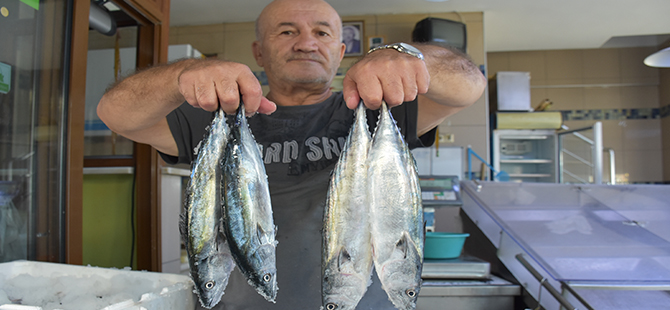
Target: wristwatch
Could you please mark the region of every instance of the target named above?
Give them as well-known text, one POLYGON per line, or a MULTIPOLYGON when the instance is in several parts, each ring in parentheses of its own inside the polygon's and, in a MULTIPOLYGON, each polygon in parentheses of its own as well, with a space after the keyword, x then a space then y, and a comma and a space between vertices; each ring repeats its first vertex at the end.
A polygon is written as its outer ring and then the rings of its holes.
POLYGON ((400 42, 401 43, 396 43, 385 45, 375 47, 369 50, 368 53, 369 54, 377 50, 386 49, 394 49, 399 52, 408 54, 412 56, 416 57, 424 61, 424 57, 421 51, 413 46, 412 45, 400 42))

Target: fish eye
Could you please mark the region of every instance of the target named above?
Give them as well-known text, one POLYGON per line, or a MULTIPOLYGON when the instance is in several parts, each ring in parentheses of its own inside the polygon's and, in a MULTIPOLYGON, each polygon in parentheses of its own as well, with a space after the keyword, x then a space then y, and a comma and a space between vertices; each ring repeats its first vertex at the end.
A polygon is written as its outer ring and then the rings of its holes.
POLYGON ((213 288, 215 285, 215 281, 209 281, 205 283, 205 288, 209 290, 213 288))
POLYGON ((263 280, 266 282, 270 282, 272 278, 273 277, 269 274, 265 274, 263 277, 263 280))
POLYGON ((328 303, 325 308, 327 310, 334 310, 338 308, 338 305, 333 303, 328 303))
POLYGON ((412 289, 410 289, 406 290, 407 297, 408 295, 410 298, 414 298, 416 296, 416 292, 412 289))

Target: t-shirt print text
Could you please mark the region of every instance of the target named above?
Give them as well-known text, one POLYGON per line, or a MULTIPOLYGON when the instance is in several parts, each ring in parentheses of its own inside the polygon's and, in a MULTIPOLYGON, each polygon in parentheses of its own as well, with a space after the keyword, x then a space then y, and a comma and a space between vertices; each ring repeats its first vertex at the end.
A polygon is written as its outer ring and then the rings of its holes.
POLYGON ((304 173, 316 171, 328 168, 331 164, 337 160, 346 141, 345 137, 336 138, 309 136, 302 144, 295 140, 291 140, 280 142, 274 142, 262 147, 263 160, 266 165, 275 164, 288 164, 288 175, 300 175, 304 173))

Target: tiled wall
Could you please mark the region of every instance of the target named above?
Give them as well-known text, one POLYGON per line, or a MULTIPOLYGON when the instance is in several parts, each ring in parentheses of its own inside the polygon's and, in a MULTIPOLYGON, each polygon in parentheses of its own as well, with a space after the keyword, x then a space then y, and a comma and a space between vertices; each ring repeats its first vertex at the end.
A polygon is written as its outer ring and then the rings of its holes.
MULTIPOLYGON (((251 52, 251 44, 255 40, 254 25, 253 21, 245 23, 233 23, 198 26, 170 27, 170 44, 190 44, 204 54, 216 55, 220 58, 247 64, 255 72, 259 72, 263 69, 257 66, 251 52)), ((465 22, 467 27, 468 53, 475 63, 483 67, 486 60, 483 37, 483 14, 479 12, 463 12, 459 14, 453 13, 408 14, 348 16, 342 17, 343 21, 364 21, 365 36, 383 36, 386 43, 403 41, 408 43, 411 39, 411 32, 417 22, 426 17, 436 17, 465 22)), ((454 142, 444 142, 439 146, 459 146, 466 147, 470 144, 476 152, 483 155, 488 154, 488 141, 487 118, 488 113, 485 94, 474 105, 449 118, 440 125, 440 134, 453 134, 454 142)), ((353 57, 345 57, 341 65, 340 72, 345 72, 357 58, 353 57)))
MULTIPOLYGON (((522 71, 531 73, 531 103, 534 108, 545 99, 550 99, 553 103, 549 110, 562 111, 566 118, 564 124, 571 128, 588 127, 598 120, 603 123, 604 147, 613 148, 615 152, 616 172, 618 181, 639 182, 660 182, 670 180, 669 168, 670 164, 670 142, 664 132, 670 132, 670 121, 668 117, 669 104, 667 90, 670 80, 667 73, 661 74, 664 69, 649 68, 643 64, 643 59, 658 49, 655 48, 620 48, 610 49, 562 50, 488 53, 489 78, 499 71, 522 71)), ((605 168, 610 164, 606 156, 604 162, 605 168)))

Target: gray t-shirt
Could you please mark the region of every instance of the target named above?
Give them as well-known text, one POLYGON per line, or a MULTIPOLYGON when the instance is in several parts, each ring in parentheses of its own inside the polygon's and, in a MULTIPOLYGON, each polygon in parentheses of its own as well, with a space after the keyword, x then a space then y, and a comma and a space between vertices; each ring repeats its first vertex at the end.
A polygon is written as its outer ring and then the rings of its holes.
MULTIPOLYGON (((279 290, 275 304, 269 303, 252 288, 236 268, 232 275, 221 302, 215 309, 318 309, 321 305, 321 237, 323 214, 330 175, 353 122, 353 111, 346 107, 341 93, 334 93, 330 98, 318 104, 303 106, 278 107, 276 112, 270 115, 258 114, 248 119, 250 127, 258 143, 262 145, 262 152, 268 176, 275 223, 277 228, 277 278, 279 290)), ((189 163, 194 159, 193 150, 203 136, 213 117, 213 113, 194 108, 186 103, 168 115, 168 123, 179 149, 179 158, 161 154, 168 163, 189 163)), ((393 108, 392 112, 397 123, 411 148, 424 146, 423 139, 429 146, 434 140, 434 130, 419 139, 416 134, 417 106, 416 100, 393 108)), ((380 286, 377 276, 373 274, 373 283, 356 309, 395 309, 380 286)), ((368 111, 368 122, 372 131, 377 121, 378 111, 368 111)))

